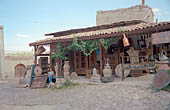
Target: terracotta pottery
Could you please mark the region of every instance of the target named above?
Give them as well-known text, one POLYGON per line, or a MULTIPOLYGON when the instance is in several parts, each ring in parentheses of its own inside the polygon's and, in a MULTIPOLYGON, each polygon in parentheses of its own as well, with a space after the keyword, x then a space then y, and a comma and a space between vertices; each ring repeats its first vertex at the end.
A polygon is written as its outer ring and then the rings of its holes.
POLYGON ((64 64, 64 68, 63 66, 64 70, 64 78, 67 78, 69 76, 69 72, 70 68, 69 61, 65 61, 64 64))
POLYGON ((64 67, 62 68, 64 68, 64 72, 69 72, 70 68, 69 61, 65 61, 64 63, 64 67))

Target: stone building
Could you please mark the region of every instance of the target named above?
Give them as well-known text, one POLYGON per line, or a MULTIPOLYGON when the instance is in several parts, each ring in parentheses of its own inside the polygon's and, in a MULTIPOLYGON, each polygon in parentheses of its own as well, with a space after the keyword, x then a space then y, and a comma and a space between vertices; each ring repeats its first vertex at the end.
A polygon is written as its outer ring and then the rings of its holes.
POLYGON ((3 73, 4 75, 4 41, 3 28, 4 27, 0 26, 0 79, 4 77, 3 73))
POLYGON ((96 20, 96 25, 101 25, 113 23, 118 22, 125 21, 140 20, 144 21, 148 23, 153 23, 154 21, 154 14, 152 10, 153 9, 148 6, 143 4, 141 5, 139 5, 127 8, 123 8, 115 10, 101 11, 97 11, 96 20))

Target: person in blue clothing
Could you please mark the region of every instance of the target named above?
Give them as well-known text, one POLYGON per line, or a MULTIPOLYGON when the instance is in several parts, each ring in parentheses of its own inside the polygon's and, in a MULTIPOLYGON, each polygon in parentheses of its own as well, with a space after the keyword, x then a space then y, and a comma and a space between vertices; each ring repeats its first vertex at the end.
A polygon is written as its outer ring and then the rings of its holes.
POLYGON ((48 78, 49 86, 52 84, 54 72, 53 72, 51 68, 50 71, 48 73, 48 78))

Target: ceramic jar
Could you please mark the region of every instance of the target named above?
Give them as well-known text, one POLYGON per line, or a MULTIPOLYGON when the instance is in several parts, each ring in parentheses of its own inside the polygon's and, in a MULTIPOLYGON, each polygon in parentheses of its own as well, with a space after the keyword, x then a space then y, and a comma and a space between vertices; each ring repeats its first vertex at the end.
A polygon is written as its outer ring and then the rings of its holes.
POLYGON ((69 61, 65 61, 64 64, 64 68, 63 66, 64 70, 64 78, 67 79, 69 75, 70 65, 69 66, 69 61))
POLYGON ((69 61, 65 61, 64 63, 64 67, 62 68, 64 68, 64 72, 69 72, 70 68, 69 61))

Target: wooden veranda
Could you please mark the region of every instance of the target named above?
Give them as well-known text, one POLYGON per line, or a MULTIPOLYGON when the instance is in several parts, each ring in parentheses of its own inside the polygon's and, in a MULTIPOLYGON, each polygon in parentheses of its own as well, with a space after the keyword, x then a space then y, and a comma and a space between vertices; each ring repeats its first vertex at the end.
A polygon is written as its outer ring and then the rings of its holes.
MULTIPOLYGON (((46 34, 44 35, 47 36, 53 36, 52 38, 48 38, 44 40, 40 40, 29 44, 29 46, 33 46, 34 48, 35 53, 40 46, 49 45, 50 49, 50 50, 49 54, 34 54, 34 62, 36 66, 38 61, 37 57, 40 56, 48 56, 49 58, 49 68, 53 69, 54 71, 55 62, 59 62, 59 59, 53 60, 52 57, 52 53, 57 53, 57 43, 62 43, 63 47, 64 46, 71 44, 74 36, 78 36, 77 37, 79 41, 84 40, 89 40, 105 38, 116 37, 119 41, 122 37, 123 33, 126 33, 127 37, 133 39, 138 39, 146 41, 149 37, 150 38, 153 33, 156 33, 170 30, 170 22, 151 23, 147 23, 142 21, 133 20, 135 21, 126 21, 110 24, 98 26, 95 26, 86 28, 74 29, 46 34)), ((100 74, 102 75, 104 64, 105 66, 105 61, 106 55, 105 51, 100 42, 98 42, 99 50, 98 57, 95 50, 90 56, 86 56, 84 55, 79 51, 72 51, 68 52, 68 56, 70 59, 70 65, 73 71, 77 72, 79 74, 84 74, 88 75, 88 72, 98 64, 100 74)), ((107 59, 109 57, 113 71, 116 65, 124 62, 124 60, 121 60, 121 49, 120 42, 116 40, 113 44, 113 48, 117 48, 119 53, 115 54, 110 55, 112 56, 107 55, 107 59)), ((141 49, 141 47, 138 48, 140 48, 140 52, 146 53, 149 50, 145 49, 141 49)), ((136 44, 137 40, 130 44, 132 45, 136 44)))

